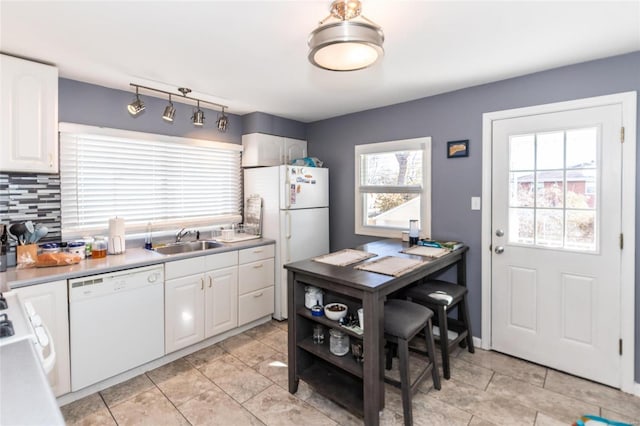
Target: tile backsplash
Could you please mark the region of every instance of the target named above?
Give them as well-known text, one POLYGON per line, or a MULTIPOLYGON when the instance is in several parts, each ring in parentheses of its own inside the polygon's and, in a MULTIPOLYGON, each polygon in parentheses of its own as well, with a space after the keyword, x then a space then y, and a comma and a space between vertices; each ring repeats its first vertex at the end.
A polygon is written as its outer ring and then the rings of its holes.
POLYGON ((59 241, 61 237, 61 209, 60 205, 61 195, 59 174, 6 173, 1 171, 0 176, 0 222, 5 224, 31 220, 35 223, 41 223, 47 226, 49 232, 44 241, 59 241))

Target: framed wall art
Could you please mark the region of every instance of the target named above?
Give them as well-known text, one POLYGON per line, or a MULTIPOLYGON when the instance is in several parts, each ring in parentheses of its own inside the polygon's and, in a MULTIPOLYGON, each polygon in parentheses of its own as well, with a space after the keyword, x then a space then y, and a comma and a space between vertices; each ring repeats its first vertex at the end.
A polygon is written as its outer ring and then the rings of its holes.
POLYGON ((469 145, 469 140, 459 140, 457 141, 451 141, 447 142, 447 158, 451 158, 466 157, 468 156, 469 150, 468 143, 469 145))

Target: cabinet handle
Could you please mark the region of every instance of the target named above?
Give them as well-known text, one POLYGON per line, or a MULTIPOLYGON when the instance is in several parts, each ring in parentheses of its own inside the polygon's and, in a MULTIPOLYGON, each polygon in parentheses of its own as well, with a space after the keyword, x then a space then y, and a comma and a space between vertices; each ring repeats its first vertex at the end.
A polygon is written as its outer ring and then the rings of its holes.
POLYGON ((213 280, 211 276, 209 276, 209 288, 213 287, 212 286, 212 282, 213 280))
POLYGON ((53 162, 53 156, 50 152, 49 155, 49 167, 52 168, 54 167, 53 162))
POLYGON ((258 268, 262 268, 263 266, 263 264, 258 264, 260 265, 254 265, 253 268, 258 269, 258 268))
POLYGON ((202 276, 201 281, 201 290, 204 290, 204 279, 202 276))
POLYGON ((256 298, 261 297, 263 294, 263 292, 259 292, 261 293, 254 294, 253 297, 256 298))
POLYGON ((256 249, 258 250, 254 250, 253 253, 262 253, 263 250, 261 249, 256 249))

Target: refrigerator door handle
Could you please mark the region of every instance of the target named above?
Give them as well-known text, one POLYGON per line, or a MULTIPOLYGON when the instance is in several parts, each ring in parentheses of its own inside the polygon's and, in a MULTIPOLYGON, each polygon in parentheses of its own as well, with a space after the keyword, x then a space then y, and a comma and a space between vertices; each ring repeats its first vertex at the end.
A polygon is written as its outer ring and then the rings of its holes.
POLYGON ((286 233, 285 237, 286 241, 285 247, 286 253, 286 262, 290 262, 290 251, 291 229, 291 215, 288 211, 285 214, 285 221, 286 233))

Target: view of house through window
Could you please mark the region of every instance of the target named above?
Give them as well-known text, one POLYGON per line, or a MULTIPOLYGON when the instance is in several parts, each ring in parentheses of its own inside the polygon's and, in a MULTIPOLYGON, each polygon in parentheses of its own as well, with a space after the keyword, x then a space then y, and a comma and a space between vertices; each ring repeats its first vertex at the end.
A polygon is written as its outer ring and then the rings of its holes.
POLYGON ((598 193, 598 141, 599 129, 594 127, 580 129, 511 136, 509 140, 510 197, 509 208, 509 239, 511 243, 586 251, 597 251, 598 193))
POLYGON ((428 174, 425 169, 430 163, 430 138, 415 139, 356 146, 356 233, 370 235, 398 237, 400 231, 408 229, 409 220, 416 219, 420 221, 422 231, 425 236, 430 226, 430 200, 428 174))

